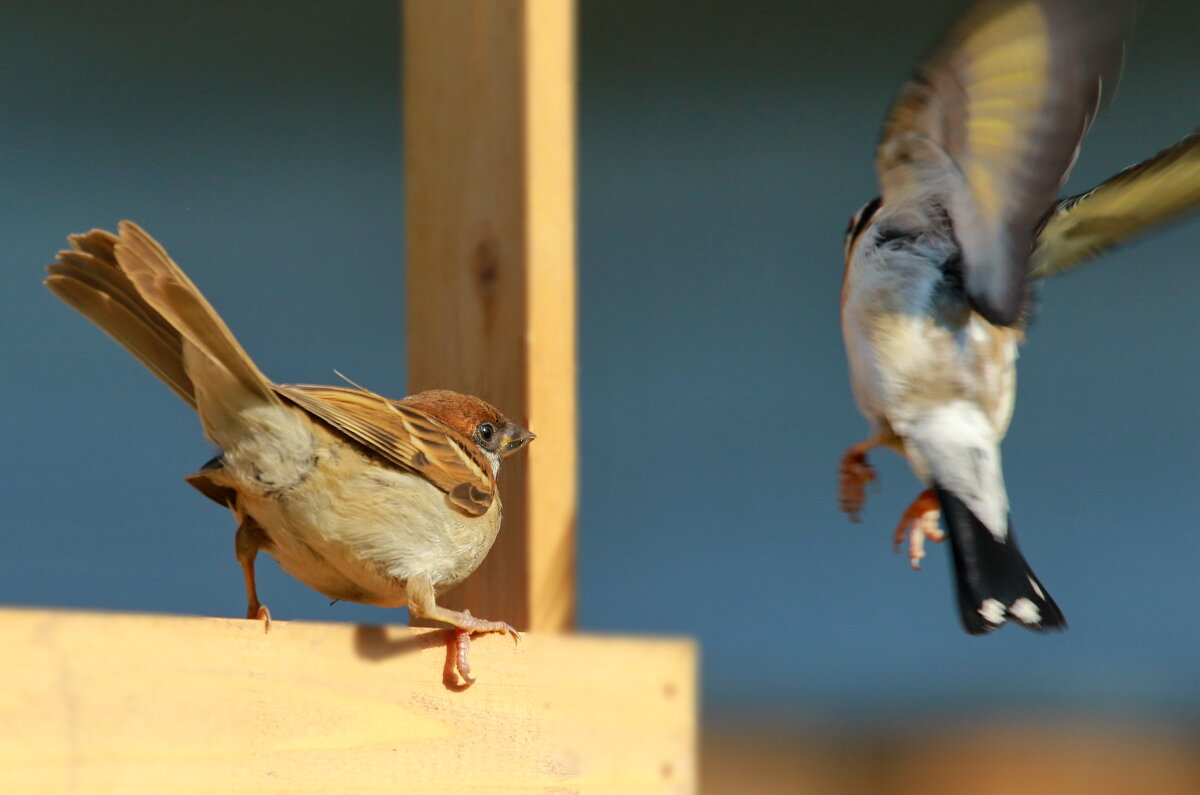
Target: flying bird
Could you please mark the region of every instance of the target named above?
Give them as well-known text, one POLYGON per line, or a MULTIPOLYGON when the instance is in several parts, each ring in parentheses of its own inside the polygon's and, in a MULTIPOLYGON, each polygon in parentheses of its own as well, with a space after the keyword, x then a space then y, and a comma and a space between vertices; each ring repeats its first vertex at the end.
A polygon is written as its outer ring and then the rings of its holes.
POLYGON ((898 548, 907 538, 911 565, 919 569, 926 540, 950 540, 960 618, 967 633, 983 634, 1011 620, 1035 631, 1065 627, 1064 615, 1017 548, 1001 466, 1000 445, 1011 419, 1015 396, 1017 346, 1022 339, 1033 280, 1061 273, 1154 226, 1175 218, 1200 202, 1200 135, 1195 133, 1083 195, 1057 199, 1091 122, 1117 82, 1131 16, 1128 3, 1078 0, 985 0, 970 6, 901 90, 886 119, 875 159, 882 194, 854 214, 845 237, 841 317, 853 393, 872 430, 868 439, 849 448, 841 459, 839 495, 842 509, 857 522, 874 472, 866 456, 875 447, 889 447, 903 456, 926 487, 903 514, 893 537, 898 548))

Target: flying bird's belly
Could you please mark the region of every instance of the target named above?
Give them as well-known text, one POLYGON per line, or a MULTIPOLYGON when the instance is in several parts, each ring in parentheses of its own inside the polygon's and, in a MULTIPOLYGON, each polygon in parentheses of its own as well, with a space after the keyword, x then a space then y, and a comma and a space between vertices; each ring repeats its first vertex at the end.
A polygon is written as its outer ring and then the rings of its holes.
POLYGON ((499 531, 501 507, 498 499, 483 516, 471 517, 451 508, 441 490, 420 476, 371 462, 351 447, 337 441, 304 481, 281 493, 268 496, 242 493, 240 507, 259 522, 271 542, 265 549, 289 575, 330 598, 394 608, 408 603, 404 586, 410 578, 424 574, 439 593, 461 582, 481 564, 499 531))
POLYGON ((965 323, 954 325, 932 314, 904 311, 882 311, 855 317, 847 315, 844 329, 853 389, 861 410, 868 418, 891 426, 919 416, 934 406, 961 400, 981 407, 999 438, 1004 435, 1011 415, 1015 390, 1015 362, 1017 331, 993 326, 974 313, 966 314, 965 323))

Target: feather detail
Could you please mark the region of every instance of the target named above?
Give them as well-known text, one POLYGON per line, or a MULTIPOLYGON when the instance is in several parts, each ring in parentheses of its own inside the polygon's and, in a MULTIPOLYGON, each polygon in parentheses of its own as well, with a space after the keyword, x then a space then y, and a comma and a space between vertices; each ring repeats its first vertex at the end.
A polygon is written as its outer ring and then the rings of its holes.
POLYGON ((167 320, 142 299, 134 285, 117 263, 114 250, 118 237, 102 230, 93 230, 83 235, 72 235, 69 239, 73 250, 59 252, 57 262, 47 267, 49 275, 45 281, 46 286, 58 297, 90 320, 137 358, 192 407, 197 408, 194 387, 183 366, 181 335, 167 320))
MULTIPOLYGON (((60 252, 57 262, 48 267, 47 287, 58 297, 88 318, 134 355, 192 407, 198 409, 211 438, 224 447, 245 418, 241 413, 247 405, 296 406, 357 444, 365 452, 404 470, 419 474, 445 493, 449 503, 467 516, 483 516, 497 499, 494 468, 468 437, 472 423, 482 417, 500 424, 507 422, 497 409, 471 396, 436 389, 397 402, 360 388, 304 385, 274 385, 258 369, 202 294, 158 243, 133 222, 122 221, 119 236, 100 230, 70 237, 72 250, 60 252)), ((214 470, 202 470, 188 480, 218 502, 228 502, 224 486, 209 487, 214 470)))
POLYGON ((1031 630, 1065 629, 1066 621, 1060 609, 1025 561, 1006 518, 1004 534, 1000 538, 973 514, 965 503, 953 493, 935 482, 934 486, 948 531, 961 621, 968 634, 979 635, 995 629, 1011 618, 1031 630))
POLYGON ((912 200, 932 202, 947 209, 964 256, 965 287, 973 307, 991 322, 1006 326, 1018 323, 1027 294, 1027 268, 1037 223, 1053 204, 1078 152, 1079 144, 1101 104, 1115 86, 1123 57, 1123 39, 1129 16, 1122 2, 1095 3, 1078 0, 985 0, 974 5, 951 30, 900 93, 886 121, 876 163, 886 206, 912 200))
POLYGON ((121 269, 134 284, 140 297, 169 323, 183 338, 229 374, 252 399, 267 403, 279 404, 269 380, 256 366, 225 324, 193 283, 171 259, 160 245, 137 225, 129 221, 119 223, 120 235, 115 247, 115 255, 121 269))
POLYGON ((914 468, 925 473, 924 479, 955 495, 999 542, 1003 542, 1007 531, 1009 506, 1001 468, 1000 454, 995 432, 989 419, 978 406, 961 400, 930 408, 913 421, 894 422, 895 429, 903 439, 914 468))
POLYGON ((275 388, 280 395, 392 464, 417 472, 443 490, 454 505, 470 515, 482 515, 490 507, 496 490, 491 468, 473 444, 461 434, 433 416, 402 401, 393 401, 365 390, 331 386, 299 385, 280 385, 275 388))
POLYGON ((1042 278, 1057 275, 1091 259, 1112 247, 1180 217, 1200 204, 1200 129, 1153 156, 1122 171, 1090 191, 1060 202, 1046 218, 1039 229, 1031 263, 1031 278, 1042 278))

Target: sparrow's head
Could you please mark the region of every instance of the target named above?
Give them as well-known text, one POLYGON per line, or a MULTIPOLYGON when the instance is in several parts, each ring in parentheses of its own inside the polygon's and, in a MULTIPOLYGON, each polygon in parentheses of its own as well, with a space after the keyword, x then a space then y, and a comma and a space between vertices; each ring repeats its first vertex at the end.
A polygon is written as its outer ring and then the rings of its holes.
POLYGON ((407 397, 404 402, 431 414, 472 441, 489 461, 494 472, 498 471, 501 459, 519 450, 535 438, 534 434, 510 421, 496 408, 479 398, 447 390, 429 390, 407 397))

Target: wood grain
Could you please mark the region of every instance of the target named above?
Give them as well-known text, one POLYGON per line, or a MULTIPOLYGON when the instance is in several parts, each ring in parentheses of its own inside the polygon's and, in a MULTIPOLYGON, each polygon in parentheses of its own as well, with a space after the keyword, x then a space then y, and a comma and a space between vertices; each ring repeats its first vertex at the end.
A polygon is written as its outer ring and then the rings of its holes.
POLYGON ((446 604, 536 631, 561 631, 575 625, 576 406, 574 40, 574 4, 569 0, 405 0, 403 53, 408 305, 409 391, 442 387, 478 394, 539 435, 529 449, 506 463, 500 482, 505 518, 500 538, 480 570, 446 598, 446 604))
POLYGON ((442 631, 276 621, 267 635, 259 621, 3 609, 0 620, 0 792, 339 791, 456 791, 474 787, 509 790, 685 792, 695 790, 695 649, 689 641, 528 634, 520 647, 497 635, 477 638, 472 647, 477 683, 462 691, 443 683, 448 633, 442 631))

